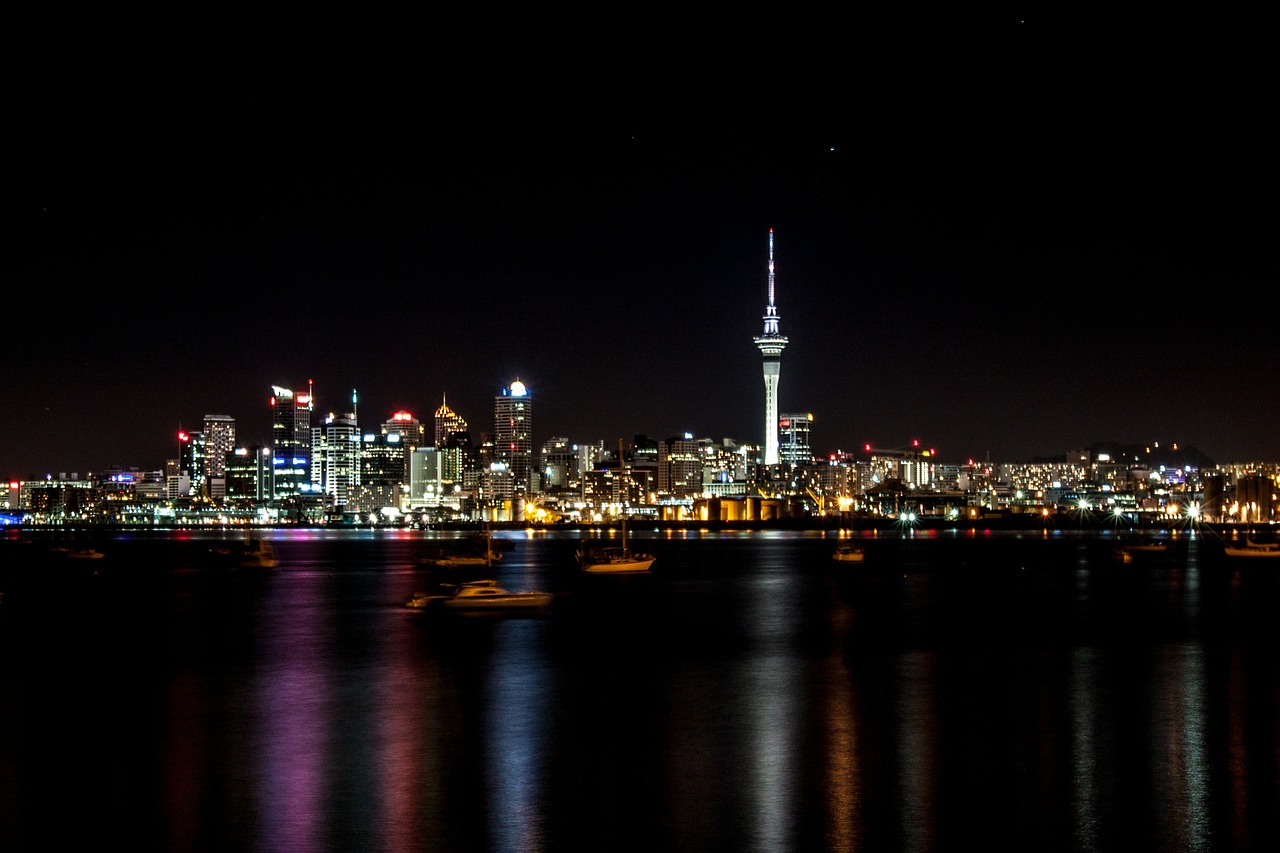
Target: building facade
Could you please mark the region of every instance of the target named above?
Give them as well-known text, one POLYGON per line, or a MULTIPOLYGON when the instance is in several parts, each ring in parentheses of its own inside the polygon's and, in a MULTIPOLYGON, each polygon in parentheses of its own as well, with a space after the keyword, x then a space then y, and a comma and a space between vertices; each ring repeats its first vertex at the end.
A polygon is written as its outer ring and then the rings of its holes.
POLYGON ((810 441, 812 424, 814 419, 812 413, 793 413, 782 415, 779 422, 779 462, 794 465, 808 465, 814 460, 810 441))
POLYGON ((291 389, 273 385, 269 400, 272 422, 273 499, 279 500, 311 493, 311 422, 312 398, 310 393, 296 393, 291 389))
POLYGON ((533 472, 532 401, 527 387, 517 378, 494 399, 494 429, 493 444, 495 461, 503 464, 510 473, 514 498, 530 495, 532 488, 531 476, 533 472))
POLYGON ((312 477, 313 491, 318 490, 328 497, 333 513, 353 512, 357 507, 360 484, 361 436, 354 412, 336 416, 330 412, 312 432, 312 477))

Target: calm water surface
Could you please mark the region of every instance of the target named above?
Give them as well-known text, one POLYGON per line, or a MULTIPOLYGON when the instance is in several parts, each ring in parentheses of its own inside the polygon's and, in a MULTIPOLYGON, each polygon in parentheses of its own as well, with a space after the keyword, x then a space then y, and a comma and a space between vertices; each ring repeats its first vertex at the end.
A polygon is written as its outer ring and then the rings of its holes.
POLYGON ((511 589, 549 589, 558 595, 548 614, 519 618, 437 618, 402 606, 434 576, 415 562, 443 534, 297 531, 271 533, 282 563, 272 572, 221 565, 211 550, 217 535, 121 536, 97 542, 105 559, 70 561, 39 542, 4 543, 0 616, 0 850, 19 851, 122 844, 131 851, 932 851, 965 848, 1052 851, 1235 851, 1280 849, 1280 582, 1240 574, 1184 532, 1169 554, 1128 564, 1114 560, 1106 534, 866 534, 867 563, 836 566, 823 533, 697 533, 632 530, 634 543, 658 554, 651 577, 583 577, 571 566, 577 533, 501 533, 507 549, 490 574, 511 589))

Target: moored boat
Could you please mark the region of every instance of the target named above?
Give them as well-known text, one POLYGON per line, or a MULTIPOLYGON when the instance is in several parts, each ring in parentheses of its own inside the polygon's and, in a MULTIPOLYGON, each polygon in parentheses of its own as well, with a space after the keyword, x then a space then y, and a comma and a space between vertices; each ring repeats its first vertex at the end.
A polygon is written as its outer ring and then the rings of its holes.
POLYGON ((1242 545, 1229 545, 1224 547, 1225 556, 1236 558, 1263 559, 1274 559, 1280 562, 1280 544, 1274 543, 1261 543, 1247 540, 1242 545))
POLYGON ((653 554, 636 552, 632 552, 629 545, 627 522, 624 517, 621 527, 621 546, 593 546, 581 545, 577 553, 578 564, 583 572, 594 574, 630 574, 648 572, 656 558, 653 554))
POLYGON ((439 592, 416 592, 405 602, 405 606, 412 609, 445 611, 457 613, 531 613, 543 610, 551 604, 553 599, 552 593, 543 591, 510 591, 493 579, 484 579, 453 585, 442 585, 439 592))
POLYGON ((865 553, 864 549, 851 543, 841 543, 833 550, 832 559, 837 562, 845 562, 860 563, 865 560, 865 553))

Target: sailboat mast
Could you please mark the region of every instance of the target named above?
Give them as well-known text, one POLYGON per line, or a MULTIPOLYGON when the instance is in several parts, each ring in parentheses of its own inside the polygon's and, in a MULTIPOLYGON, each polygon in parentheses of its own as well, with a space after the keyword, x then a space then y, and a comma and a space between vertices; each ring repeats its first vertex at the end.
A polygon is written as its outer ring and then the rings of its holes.
POLYGON ((627 503, 625 499, 627 492, 625 480, 624 445, 621 436, 618 441, 618 466, 619 476, 618 487, 623 498, 622 505, 621 530, 622 557, 629 558, 629 547, 627 535, 627 503))

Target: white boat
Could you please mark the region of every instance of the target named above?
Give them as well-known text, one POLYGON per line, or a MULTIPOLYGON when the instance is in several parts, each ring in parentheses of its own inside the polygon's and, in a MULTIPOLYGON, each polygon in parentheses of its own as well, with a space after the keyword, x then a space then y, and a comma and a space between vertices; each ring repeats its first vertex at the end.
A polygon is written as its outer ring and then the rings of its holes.
POLYGON ((601 546, 589 547, 585 545, 580 547, 577 554, 579 565, 582 571, 594 574, 620 574, 648 572, 657 557, 647 553, 635 553, 630 550, 626 519, 623 518, 621 528, 621 546, 601 546))
POLYGON ((1236 558, 1280 560, 1280 543, 1272 542, 1258 542, 1253 539, 1255 528, 1252 522, 1245 527, 1243 544, 1224 543, 1224 553, 1227 557, 1236 558))
POLYGON ((484 612, 489 613, 511 611, 527 612, 545 609, 551 602, 553 597, 550 592, 540 591, 510 591, 499 585, 495 580, 487 579, 459 584, 451 595, 441 598, 439 602, 444 609, 455 612, 484 612))
POLYGON ((1258 543, 1246 538, 1245 544, 1239 545, 1228 545, 1224 547, 1224 552, 1227 557, 1273 559, 1280 560, 1280 544, 1274 543, 1258 543))
POLYGON ((859 546, 848 543, 842 543, 836 546, 832 556, 833 560, 839 562, 851 562, 860 563, 865 560, 865 551, 859 546))

